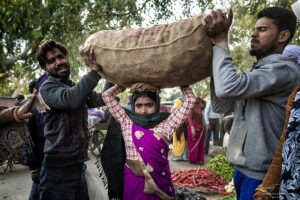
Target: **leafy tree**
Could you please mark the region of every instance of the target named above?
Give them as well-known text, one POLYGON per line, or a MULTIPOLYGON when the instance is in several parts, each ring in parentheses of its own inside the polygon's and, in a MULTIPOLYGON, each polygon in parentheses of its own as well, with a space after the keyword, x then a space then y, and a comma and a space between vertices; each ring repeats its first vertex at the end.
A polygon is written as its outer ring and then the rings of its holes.
POLYGON ((155 14, 154 21, 165 19, 175 14, 170 8, 170 4, 177 2, 184 4, 188 9, 191 0, 176 1, 158 0, 146 0, 142 1, 130 0, 118 1, 120 0, 103 0, 99 1, 89 0, 2 0, 0 4, 0 86, 5 89, 0 91, 0 95, 11 95, 24 90, 18 87, 26 87, 27 85, 12 85, 14 78, 21 78, 28 81, 37 73, 42 73, 35 59, 35 52, 38 44, 43 40, 49 38, 55 39, 65 44, 69 52, 69 57, 72 68, 72 79, 79 79, 78 75, 83 65, 78 53, 78 48, 90 33, 105 29, 116 29, 129 28, 133 26, 140 26, 144 20, 142 14, 147 13, 148 9, 152 9, 155 14), (13 77, 14 73, 15 65, 19 65, 24 69, 19 77, 13 77), (16 92, 13 94, 14 88, 16 88, 16 92))
MULTIPOLYGON (((69 59, 72 67, 71 75, 73 80, 78 80, 83 72, 87 71, 82 62, 78 52, 79 47, 89 35, 97 31, 108 29, 121 29, 135 27, 144 25, 148 26, 154 24, 171 22, 182 18, 187 17, 216 8, 226 8, 229 4, 233 5, 234 15, 234 21, 230 33, 230 41, 233 58, 234 63, 239 71, 247 70, 252 65, 253 59, 249 57, 249 49, 250 33, 255 21, 255 16, 259 10, 266 7, 275 5, 284 7, 289 9, 294 0, 215 0, 143 0, 103 0, 99 1, 91 0, 2 0, 0 3, 0 88, 0 96, 13 96, 19 93, 27 93, 27 86, 31 79, 44 73, 39 67, 35 57, 35 53, 37 46, 42 40, 50 38, 55 39, 65 44, 69 52, 69 59)), ((208 97, 208 89, 209 79, 196 83, 193 87, 198 95, 202 95, 208 97)), ((300 44, 299 31, 295 36, 292 42, 300 44)))

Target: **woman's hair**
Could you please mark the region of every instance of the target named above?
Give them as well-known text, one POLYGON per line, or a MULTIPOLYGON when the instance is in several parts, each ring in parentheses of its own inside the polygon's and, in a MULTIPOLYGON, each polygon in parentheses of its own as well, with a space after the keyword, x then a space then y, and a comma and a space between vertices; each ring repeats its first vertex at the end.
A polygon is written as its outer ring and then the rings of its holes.
POLYGON ((68 53, 68 52, 64 45, 54 40, 47 40, 45 41, 39 45, 36 52, 36 56, 39 63, 42 69, 44 69, 47 61, 47 52, 49 51, 53 52, 54 48, 56 48, 60 50, 66 57, 68 53))
POLYGON ((185 121, 184 123, 183 123, 177 128, 175 132, 176 136, 176 139, 179 141, 181 141, 181 134, 184 134, 185 139, 187 139, 187 125, 185 121))
POLYGON ((136 100, 141 97, 147 97, 154 101, 155 102, 156 112, 159 112, 160 108, 160 99, 156 92, 145 91, 139 92, 137 92, 137 91, 133 93, 132 98, 132 109, 134 112, 134 108, 136 100))
POLYGON ((196 101, 194 106, 190 114, 191 114, 193 119, 197 119, 195 120, 200 124, 202 124, 203 118, 202 112, 201 103, 203 103, 204 100, 202 98, 198 97, 196 97, 196 101))
POLYGON ((151 99, 156 102, 157 102, 157 94, 154 92, 142 91, 144 92, 134 92, 133 95, 133 102, 134 104, 136 100, 141 97, 147 97, 151 99))

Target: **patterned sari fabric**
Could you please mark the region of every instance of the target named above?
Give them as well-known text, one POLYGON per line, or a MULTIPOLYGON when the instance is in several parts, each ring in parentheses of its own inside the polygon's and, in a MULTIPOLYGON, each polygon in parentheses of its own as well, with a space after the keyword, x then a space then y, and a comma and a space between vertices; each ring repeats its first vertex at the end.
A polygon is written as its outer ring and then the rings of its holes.
POLYGON ((204 100, 199 97, 196 97, 196 102, 191 112, 188 116, 187 121, 187 128, 188 144, 188 148, 189 162, 192 163, 197 163, 201 164, 204 163, 204 151, 205 133, 204 122, 200 104, 200 103, 204 100), (191 129, 195 129, 195 133, 193 134, 191 129))
POLYGON ((285 143, 284 144, 282 154, 282 178, 280 190, 280 199, 300 199, 300 141, 300 90, 298 90, 292 108, 286 135, 285 143))
POLYGON ((195 135, 192 134, 191 127, 189 123, 188 123, 187 127, 188 139, 188 158, 190 163, 197 163, 201 164, 204 163, 204 144, 205 138, 203 122, 201 126, 198 121, 194 119, 192 121, 195 129, 195 135))
MULTIPOLYGON (((170 196, 175 196, 175 191, 173 186, 171 182, 171 175, 169 163, 168 159, 168 155, 169 149, 166 143, 156 135, 154 131, 143 128, 133 124, 132 129, 132 138, 135 146, 144 163, 156 184, 160 189, 170 196)), ((144 193, 145 178, 135 176, 129 168, 125 165, 124 172, 124 187, 123 200, 133 200, 137 199, 150 200, 159 200, 159 197, 155 195, 149 195, 144 193)))

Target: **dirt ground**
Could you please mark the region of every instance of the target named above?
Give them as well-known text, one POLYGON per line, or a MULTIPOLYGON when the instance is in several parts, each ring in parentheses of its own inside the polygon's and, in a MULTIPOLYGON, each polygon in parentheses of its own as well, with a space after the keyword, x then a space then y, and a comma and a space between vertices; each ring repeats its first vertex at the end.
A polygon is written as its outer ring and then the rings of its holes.
MULTIPOLYGON (((27 167, 19 164, 15 164, 13 170, 8 172, 4 175, 0 175, 0 200, 27 200, 28 198, 32 183, 29 171, 27 167)), ((88 169, 88 173, 93 177, 96 184, 101 186, 102 184, 98 177, 99 173, 95 165, 95 157, 92 155, 90 155, 91 160, 87 162, 88 169)), ((191 164, 185 161, 174 161, 170 160, 171 171, 178 169, 186 169, 195 168, 199 165, 191 164)), ((220 200, 225 196, 217 195, 206 195, 202 195, 208 200, 220 200)), ((102 189, 101 191, 102 195, 101 199, 106 200, 108 199, 106 190, 102 189)), ((205 164, 209 160, 209 156, 205 160, 205 164)))

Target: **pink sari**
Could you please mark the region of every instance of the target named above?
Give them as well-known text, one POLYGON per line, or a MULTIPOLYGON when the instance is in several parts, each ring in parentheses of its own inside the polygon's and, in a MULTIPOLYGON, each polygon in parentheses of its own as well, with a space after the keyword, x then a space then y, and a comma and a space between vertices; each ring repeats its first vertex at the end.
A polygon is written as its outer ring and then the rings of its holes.
MULTIPOLYGON (((155 182, 158 187, 170 196, 175 196, 175 190, 171 182, 171 173, 168 158, 169 147, 168 147, 163 140, 158 138, 155 134, 153 130, 149 130, 133 124, 132 129, 132 135, 133 141, 137 150, 144 162, 144 163, 155 182)), ((145 178, 136 176, 132 173, 131 169, 125 165, 124 170, 124 183, 123 200, 136 200, 140 199, 147 200, 159 200, 159 196, 146 194, 144 192, 145 178)))
POLYGON ((202 112, 200 108, 196 103, 192 111, 189 115, 187 121, 188 121, 187 125, 188 145, 188 154, 189 162, 192 163, 197 163, 201 164, 204 163, 204 147, 205 135, 205 131, 202 112), (191 127, 194 127, 195 131, 194 135, 192 134, 191 127))

